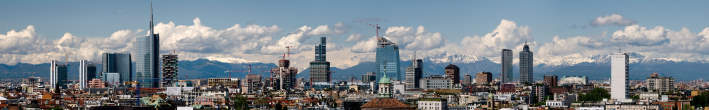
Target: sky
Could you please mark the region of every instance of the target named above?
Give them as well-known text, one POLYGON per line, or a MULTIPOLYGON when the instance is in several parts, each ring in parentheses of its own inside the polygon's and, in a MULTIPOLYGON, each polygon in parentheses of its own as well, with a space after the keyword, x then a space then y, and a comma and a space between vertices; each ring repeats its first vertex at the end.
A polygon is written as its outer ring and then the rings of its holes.
MULTIPOLYGON (((535 53, 535 64, 546 64, 559 65, 592 62, 594 57, 608 55, 620 49, 642 55, 638 60, 658 60, 706 62, 709 51, 709 17, 707 1, 699 0, 677 1, 621 1, 607 0, 585 1, 554 0, 544 1, 511 0, 507 1, 482 1, 465 0, 443 1, 409 0, 363 0, 337 1, 323 0, 301 1, 241 1, 221 0, 199 1, 175 0, 154 0, 153 5, 156 23, 156 33, 161 34, 161 47, 163 54, 174 49, 184 61, 202 58, 234 63, 257 62, 275 62, 285 51, 285 46, 293 46, 291 59, 301 63, 296 65, 304 68, 313 58, 312 48, 318 37, 328 36, 329 59, 335 67, 346 68, 360 63, 374 60, 374 29, 368 24, 378 24, 382 26, 381 34, 397 43, 401 47, 402 59, 406 60, 415 52, 419 56, 442 62, 470 62, 485 59, 499 61, 499 51, 504 48, 510 48, 518 52, 525 41, 530 43, 535 53)), ((107 1, 67 0, 63 1, 0 1, 0 63, 6 64, 29 63, 34 64, 48 62, 53 59, 73 61, 84 59, 96 61, 102 52, 131 52, 136 38, 147 33, 150 1, 141 0, 107 1)))

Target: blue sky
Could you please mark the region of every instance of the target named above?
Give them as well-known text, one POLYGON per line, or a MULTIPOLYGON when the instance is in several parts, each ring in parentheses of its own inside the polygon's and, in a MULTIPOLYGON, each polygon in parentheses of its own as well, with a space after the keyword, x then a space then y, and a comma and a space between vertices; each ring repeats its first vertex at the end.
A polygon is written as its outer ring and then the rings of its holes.
MULTIPOLYGON (((601 55, 608 52, 598 52, 597 49, 624 48, 650 56, 677 58, 692 56, 707 56, 704 52, 691 51, 709 51, 703 48, 690 49, 682 52, 688 54, 660 56, 652 54, 667 52, 662 50, 651 50, 652 46, 620 46, 616 44, 603 44, 603 42, 637 43, 630 40, 646 40, 641 42, 651 42, 670 39, 671 32, 681 32, 683 28, 689 29, 690 37, 702 37, 701 33, 709 23, 709 7, 705 6, 709 1, 701 0, 673 1, 669 0, 629 1, 602 0, 586 1, 564 0, 535 1, 521 0, 464 0, 442 1, 414 0, 350 0, 274 1, 245 1, 223 0, 197 1, 179 0, 154 0, 156 21, 164 23, 173 21, 175 25, 167 25, 164 33, 168 35, 180 26, 196 26, 192 23, 199 17, 200 25, 216 31, 224 30, 238 24, 244 27, 251 24, 261 26, 278 26, 275 32, 256 36, 260 38, 267 38, 269 42, 277 42, 292 33, 297 33, 301 27, 308 26, 314 28, 321 25, 326 25, 333 29, 335 23, 344 23, 347 32, 339 34, 327 34, 334 44, 345 44, 335 50, 366 43, 368 36, 373 36, 372 28, 366 24, 371 23, 381 24, 385 28, 401 26, 404 30, 409 27, 415 30, 420 26, 425 28, 426 35, 417 35, 412 30, 402 36, 412 36, 411 39, 426 38, 440 34, 443 45, 435 43, 428 46, 413 45, 411 49, 402 49, 403 56, 414 51, 425 51, 430 53, 422 52, 423 56, 434 56, 441 53, 466 54, 476 56, 493 57, 498 48, 518 48, 520 45, 508 45, 495 42, 477 51, 495 50, 488 53, 455 52, 454 46, 467 46, 463 44, 449 45, 469 41, 473 43, 491 43, 482 39, 489 34, 503 30, 501 24, 513 24, 511 31, 529 31, 529 34, 520 33, 512 34, 511 38, 524 37, 531 37, 534 41, 542 55, 556 56, 561 50, 546 50, 542 47, 548 44, 549 47, 564 45, 579 36, 593 40, 580 42, 589 44, 574 44, 577 48, 568 48, 568 50, 578 50, 585 54, 601 55), (632 35, 612 35, 625 29, 654 29, 659 26, 663 32, 659 39, 645 38, 649 34, 641 34, 638 39, 632 35), (595 19, 613 14, 621 15, 624 20, 633 22, 629 24, 615 25, 611 24, 595 26, 590 23, 595 19), (354 34, 365 36, 362 40, 344 41, 354 34), (557 43, 553 42, 554 36, 559 36, 559 40, 570 40, 557 43)), ((64 45, 58 39, 69 36, 78 42, 75 46, 83 45, 92 38, 106 38, 122 30, 131 30, 132 35, 141 36, 137 30, 145 30, 148 26, 148 0, 104 1, 82 0, 48 1, 6 0, 0 2, 0 35, 8 35, 11 30, 21 31, 32 25, 36 34, 32 35, 51 45, 64 45)), ((49 60, 34 61, 19 57, 37 55, 54 55, 62 52, 47 52, 38 49, 37 52, 4 52, 8 55, 0 58, 1 63, 31 62, 45 62, 49 60)), ((184 51, 187 57, 208 57, 222 60, 226 57, 235 57, 238 61, 251 58, 253 52, 237 53, 217 53, 201 54, 197 51, 184 51)), ((313 38, 294 35, 292 39, 299 41, 313 38)), ((99 50, 90 52, 120 51, 125 49, 99 50)), ((418 44, 413 41, 403 41, 402 47, 409 44, 418 44)), ((262 48, 275 43, 255 44, 262 48)), ((13 46, 7 46, 0 50, 11 51, 13 46)), ((85 49, 68 47, 85 53, 85 49)), ((545 62, 554 62, 555 60, 540 58, 545 62)), ((563 54, 576 57, 590 57, 571 54, 563 54)), ((655 45, 662 47, 674 46, 669 43, 665 45, 655 45)), ((519 44, 519 40, 512 42, 500 41, 519 44)), ((183 46, 169 49, 184 49, 183 46)), ((271 60, 263 58, 255 61, 271 60)), ((186 33, 173 33, 178 36, 186 33)), ((363 61, 372 60, 364 57, 363 61)), ((227 46, 244 46, 239 44, 227 46)), ((312 36, 323 36, 314 33, 312 36)), ((694 61, 690 59, 681 60, 694 61)))
MULTIPOLYGON (((255 24, 268 25, 275 24, 287 29, 307 25, 331 24, 337 22, 352 23, 357 31, 369 31, 367 25, 353 22, 362 19, 382 19, 377 22, 385 26, 401 25, 408 26, 424 25, 430 31, 443 33, 446 39, 457 40, 464 36, 478 35, 488 32, 495 27, 500 19, 507 19, 515 21, 520 24, 529 26, 534 31, 532 35, 537 41, 547 42, 555 35, 568 36, 592 34, 598 34, 618 27, 600 27, 580 29, 572 28, 577 25, 587 25, 594 17, 616 13, 621 14, 625 17, 636 20, 640 25, 662 25, 669 28, 676 28, 687 27, 695 31, 709 24, 709 17, 707 1, 645 1, 641 2, 605 0, 597 1, 567 1, 563 0, 541 1, 471 1, 467 0, 449 1, 444 2, 419 0, 408 1, 390 0, 385 1, 375 0, 335 1, 324 0, 304 1, 216 1, 155 0, 154 5, 157 21, 162 22, 173 21, 177 24, 190 24, 192 19, 199 17, 205 25, 217 28, 225 28, 235 24, 255 24)), ((0 17, 0 30, 20 29, 28 25, 35 25, 40 35, 52 38, 59 38, 64 32, 70 32, 78 36, 105 36, 116 30, 123 29, 146 29, 148 2, 143 0, 107 1, 67 0, 69 1, 1 1, 0 13, 5 17, 0 17)))

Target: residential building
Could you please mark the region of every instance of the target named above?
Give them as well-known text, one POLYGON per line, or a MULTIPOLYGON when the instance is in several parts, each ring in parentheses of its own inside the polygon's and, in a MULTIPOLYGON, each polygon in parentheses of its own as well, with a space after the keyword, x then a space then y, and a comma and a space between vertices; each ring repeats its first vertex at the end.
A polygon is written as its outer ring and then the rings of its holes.
POLYGON ((448 101, 444 98, 422 98, 417 101, 417 109, 420 110, 448 110, 448 101))
POLYGON ((674 79, 671 77, 662 77, 657 73, 652 73, 646 80, 646 86, 649 92, 667 93, 668 92, 672 90, 674 90, 674 79))
POLYGON ((452 80, 454 85, 456 85, 460 84, 460 68, 458 66, 451 64, 449 64, 449 65, 445 67, 445 75, 446 75, 445 77, 450 79, 452 80))
POLYGON ((480 72, 476 74, 475 80, 476 84, 481 85, 490 85, 492 81, 492 73, 490 72, 480 72))
POLYGON ((544 85, 546 86, 553 87, 558 86, 558 76, 554 75, 545 75, 543 81, 544 85))
POLYGON ((162 55, 162 75, 163 73, 162 86, 165 87, 170 87, 174 85, 178 80, 178 55, 173 53, 170 54, 162 55))
POLYGON ((611 99, 622 101, 627 99, 629 90, 628 74, 629 68, 629 58, 627 54, 625 53, 617 53, 609 56, 611 56, 611 90, 610 88, 611 99))
POLYGON ((464 87, 471 86, 473 81, 473 79, 471 75, 469 74, 467 74, 463 76, 463 81, 462 79, 461 85, 464 87))
POLYGON ((279 60, 279 62, 278 67, 271 69, 271 78, 270 85, 273 89, 282 90, 287 90, 294 89, 296 86, 296 80, 297 68, 293 67, 290 67, 290 61, 286 59, 285 58, 285 54, 283 58, 284 59, 279 60))

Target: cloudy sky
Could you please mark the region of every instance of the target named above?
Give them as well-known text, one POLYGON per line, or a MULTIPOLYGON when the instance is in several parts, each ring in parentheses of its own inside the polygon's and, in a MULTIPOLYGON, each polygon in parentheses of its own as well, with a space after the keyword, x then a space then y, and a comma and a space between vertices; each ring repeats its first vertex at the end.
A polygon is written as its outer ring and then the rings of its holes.
MULTIPOLYGON (((275 62, 285 51, 285 46, 292 46, 292 57, 296 66, 303 68, 313 59, 313 46, 321 35, 328 37, 328 58, 336 67, 345 68, 361 63, 374 60, 374 30, 369 24, 379 24, 383 27, 381 34, 399 44, 404 61, 416 51, 419 56, 442 62, 470 62, 485 59, 499 61, 499 51, 504 48, 512 48, 517 54, 525 40, 530 43, 535 54, 535 63, 557 65, 592 62, 594 57, 607 55, 621 49, 643 55, 643 59, 700 62, 709 62, 709 12, 708 1, 646 1, 640 2, 601 0, 597 1, 570 1, 566 0, 540 1, 430 1, 368 0, 334 1, 319 0, 307 1, 204 1, 154 0, 156 32, 160 34, 162 53, 175 50, 183 60, 192 60, 200 58, 236 63, 251 62, 275 62)), ((144 0, 110 1, 70 1, 0 1, 0 63, 13 65, 19 63, 44 63, 52 59, 75 61, 80 59, 97 60, 102 52, 132 52, 136 36, 144 36, 148 27, 149 2, 144 0)))

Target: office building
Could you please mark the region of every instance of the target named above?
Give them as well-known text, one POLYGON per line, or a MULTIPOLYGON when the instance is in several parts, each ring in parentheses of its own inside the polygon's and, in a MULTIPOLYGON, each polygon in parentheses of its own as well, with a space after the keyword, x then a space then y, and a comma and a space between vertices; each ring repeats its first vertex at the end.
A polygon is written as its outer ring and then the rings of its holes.
POLYGON ((151 12, 150 18, 149 35, 142 37, 138 37, 136 41, 137 53, 135 53, 136 57, 136 81, 138 81, 141 88, 158 88, 160 83, 160 77, 161 77, 159 69, 159 35, 154 32, 154 26, 152 10, 152 6, 151 4, 150 14, 151 12))
POLYGON ((533 53, 534 52, 530 51, 529 47, 525 42, 525 44, 522 51, 519 54, 519 58, 520 76, 520 83, 526 84, 530 84, 534 82, 533 77, 533 53))
POLYGON ((546 86, 553 87, 558 86, 558 76, 554 75, 545 75, 543 81, 544 85, 546 86))
POLYGON ((420 87, 422 89, 447 89, 452 88, 453 84, 453 82, 450 78, 446 78, 441 75, 430 75, 432 76, 425 77, 421 79, 419 88, 420 87))
POLYGON ((103 53, 102 56, 102 68, 101 73, 118 73, 120 78, 119 77, 119 82, 122 83, 130 81, 134 81, 132 71, 133 69, 131 59, 131 55, 126 53, 103 53))
POLYGON ((472 75, 466 74, 466 76, 465 74, 461 83, 462 86, 464 87, 471 86, 473 81, 472 75))
POLYGON ((330 63, 326 59, 326 37, 321 37, 321 41, 320 44, 316 45, 315 48, 315 60, 311 62, 310 63, 310 82, 317 83, 315 82, 324 83, 330 83, 331 79, 330 63))
POLYGON ((611 99, 614 99, 622 101, 627 99, 626 98, 628 97, 629 87, 628 77, 629 65, 629 58, 627 54, 625 53, 618 53, 611 55, 611 92, 610 90, 611 95, 611 99))
POLYGON ((417 101, 417 110, 449 110, 448 106, 447 99, 443 98, 422 98, 417 101))
POLYGON ((162 86, 165 87, 170 87, 174 85, 178 80, 178 55, 176 54, 165 54, 167 55, 162 55, 162 75, 163 73, 162 86))
POLYGON ((115 86, 122 84, 120 82, 120 77, 119 73, 103 73, 102 78, 103 82, 108 83, 108 85, 115 86))
POLYGON ((377 31, 377 39, 376 56, 375 67, 376 65, 377 78, 380 78, 385 74, 391 78, 391 80, 401 81, 400 68, 400 64, 399 49, 398 45, 386 38, 378 36, 378 32, 380 28, 379 26, 376 27, 377 31))
POLYGON ((475 80, 476 84, 481 85, 490 85, 492 81, 492 73, 490 72, 480 72, 476 74, 475 80))
POLYGON ((421 59, 414 59, 416 58, 412 59, 412 63, 411 66, 407 67, 406 72, 405 88, 408 89, 412 89, 419 88, 420 82, 419 82, 422 77, 423 71, 423 60, 421 59))
POLYGON ((508 49, 502 49, 502 53, 501 62, 502 68, 501 73, 502 71, 501 78, 502 82, 505 83, 513 82, 513 74, 512 63, 513 55, 512 50, 508 49))
POLYGON ((50 84, 54 90, 55 89, 67 88, 66 83, 67 85, 68 79, 68 69, 66 64, 58 64, 58 62, 54 60, 53 59, 50 63, 50 84))
POLYGON ((666 93, 672 90, 674 90, 674 79, 671 77, 663 77, 661 76, 657 73, 652 73, 646 80, 646 86, 649 92, 664 93, 666 93))
POLYGON ((95 65, 93 64, 92 64, 86 60, 80 60, 79 65, 79 84, 80 90, 84 90, 82 89, 87 88, 87 83, 92 79, 96 78, 97 70, 95 65))
POLYGON ((448 78, 452 80, 454 85, 456 85, 460 84, 460 68, 458 66, 451 64, 450 64, 446 66, 444 71, 446 76, 446 78, 448 78))
POLYGON ((361 76, 361 80, 363 80, 360 82, 367 83, 376 81, 376 73, 372 72, 367 72, 361 76))

